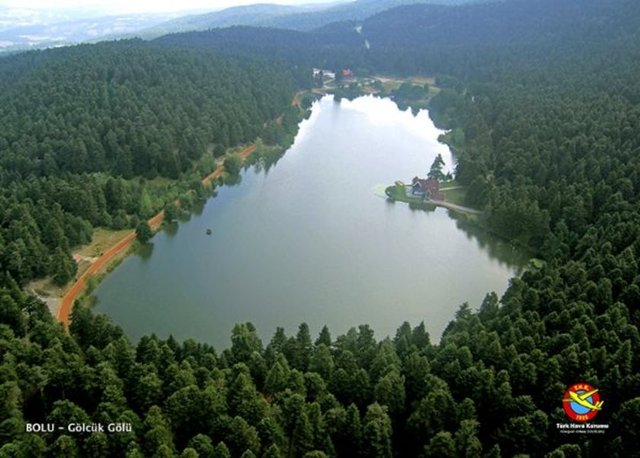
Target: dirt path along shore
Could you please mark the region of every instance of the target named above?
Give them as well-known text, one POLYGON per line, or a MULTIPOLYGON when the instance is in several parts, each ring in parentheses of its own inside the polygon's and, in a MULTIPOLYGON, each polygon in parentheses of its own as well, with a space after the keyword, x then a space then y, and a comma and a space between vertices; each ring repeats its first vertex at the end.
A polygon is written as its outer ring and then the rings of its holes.
MULTIPOLYGON (((120 240, 110 247, 99 257, 90 266, 75 282, 62 298, 56 318, 68 329, 70 321, 70 315, 75 301, 86 288, 88 279, 97 273, 110 262, 119 255, 127 251, 136 239, 135 230, 128 233, 120 240)), ((164 209, 148 220, 150 227, 154 230, 159 228, 164 218, 164 209)), ((224 167, 221 164, 216 170, 202 180, 202 184, 206 185, 217 178, 221 176, 224 171, 224 167)), ((243 149, 240 153, 243 161, 256 150, 256 145, 252 144, 243 149)))

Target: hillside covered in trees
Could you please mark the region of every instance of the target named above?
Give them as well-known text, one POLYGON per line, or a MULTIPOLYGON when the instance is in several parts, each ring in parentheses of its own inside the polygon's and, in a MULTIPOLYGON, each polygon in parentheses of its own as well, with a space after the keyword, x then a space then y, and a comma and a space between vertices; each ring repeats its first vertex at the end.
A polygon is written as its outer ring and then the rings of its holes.
POLYGON ((243 26, 264 27, 293 30, 309 31, 336 22, 362 20, 382 11, 401 5, 420 3, 434 3, 442 5, 447 4, 451 5, 468 3, 473 0, 357 0, 324 4, 320 3, 301 5, 285 5, 269 3, 260 3, 233 7, 208 13, 185 16, 165 22, 141 31, 143 37, 156 36, 185 31, 204 30, 242 25, 243 26))
MULTIPOLYGON (((24 294, 6 274, 0 298, 0 345, 5 355, 0 370, 2 454, 9 456, 301 456, 454 457, 545 456, 554 457, 636 456, 640 421, 640 153, 638 3, 624 0, 568 2, 554 10, 555 1, 538 0, 462 7, 437 13, 442 26, 401 34, 413 20, 430 21, 415 6, 382 13, 362 29, 371 43, 370 51, 346 43, 331 45, 318 41, 326 58, 348 59, 372 70, 435 74, 440 91, 430 104, 437 124, 459 131, 457 179, 468 187, 469 203, 485 210, 481 224, 508 239, 532 249, 540 259, 512 283, 502 299, 490 293, 481 304, 463 305, 437 344, 419 326, 401 325, 395 338, 378 341, 366 325, 334 339, 326 329, 314 340, 304 324, 293 338, 278 330, 268 344, 260 342, 251 324, 240 324, 231 331, 231 348, 217 352, 203 344, 145 337, 133 346, 110 321, 85 309, 75 309, 70 335, 55 324, 42 304, 24 294), (611 425, 604 435, 560 434, 555 424, 569 421, 561 407, 565 389, 578 381, 596 386, 605 404, 596 421, 611 425), (24 422, 130 422, 134 430, 125 434, 25 434, 24 422), (497 23, 488 38, 483 33, 489 21, 525 4, 528 12, 514 28, 507 20, 497 23), (459 38, 455 41, 435 40, 437 33, 459 38), (476 21, 453 21, 466 13, 476 21), (394 19, 381 28, 385 14, 394 19)), ((268 39, 243 51, 243 43, 255 34, 277 33, 246 28, 171 36, 155 43, 185 49, 194 36, 207 48, 207 37, 242 32, 226 53, 271 55, 268 39)), ((13 224, 7 215, 3 237, 38 225, 13 224)), ((297 66, 313 59, 312 40, 297 66)), ((295 53, 280 56, 294 63, 295 53)))
POLYGON ((477 314, 463 306, 440 343, 434 346, 422 326, 401 325, 395 337, 378 342, 366 324, 334 340, 325 328, 315 340, 304 323, 295 336, 288 337, 279 329, 265 347, 250 324, 239 324, 231 331, 231 347, 219 354, 206 345, 145 337, 133 347, 118 328, 85 309, 75 309, 70 336, 54 323, 44 306, 15 288, 2 290, 3 323, 0 344, 7 355, 2 364, 2 421, 3 456, 245 456, 362 456, 495 457, 527 452, 532 456, 603 456, 629 456, 636 444, 639 400, 627 396, 637 388, 637 329, 625 304, 617 303, 600 312, 586 301, 563 301, 575 289, 587 287, 587 278, 563 289, 543 290, 547 282, 561 283, 575 272, 564 270, 552 277, 550 272, 531 273, 515 283, 500 304, 494 294, 487 297, 477 314), (599 386, 609 406, 597 419, 611 424, 612 431, 589 442, 579 439, 572 441, 554 431, 555 423, 565 421, 561 400, 567 381, 586 378, 599 386), (24 433, 24 421, 65 424, 99 422, 132 424, 132 431, 118 434, 24 433))
POLYGON ((202 52, 165 49, 138 41, 124 41, 26 53, 0 59, 0 201, 0 267, 20 283, 48 274, 59 276, 59 283, 66 283, 76 267, 70 258, 69 248, 90 241, 93 226, 103 226, 117 229, 133 225, 138 218, 147 218, 178 196, 173 194, 156 192, 151 184, 156 178, 183 179, 175 193, 190 189, 200 193, 199 179, 212 169, 196 170, 208 150, 219 156, 228 147, 252 141, 259 136, 275 138, 271 122, 289 107, 295 86, 291 72, 280 65, 262 60, 222 57, 202 52))

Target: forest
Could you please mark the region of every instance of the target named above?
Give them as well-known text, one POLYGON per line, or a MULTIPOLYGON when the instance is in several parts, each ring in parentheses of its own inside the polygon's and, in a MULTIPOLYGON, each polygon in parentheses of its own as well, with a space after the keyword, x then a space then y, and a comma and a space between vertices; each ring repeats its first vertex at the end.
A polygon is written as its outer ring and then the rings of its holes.
MULTIPOLYGON (((378 340, 366 324, 335 338, 326 328, 316 338, 303 323, 293 337, 278 328, 269 342, 261 342, 251 322, 235 325, 228 349, 214 349, 203 343, 147 336, 134 344, 105 317, 76 306, 69 334, 54 322, 45 306, 22 290, 14 255, 1 257, 4 271, 0 296, 0 344, 4 356, 0 365, 0 456, 353 457, 561 457, 639 456, 640 400, 640 81, 639 11, 637 1, 567 2, 549 18, 549 0, 515 1, 493 5, 472 5, 440 12, 442 28, 427 28, 411 37, 400 32, 427 7, 403 7, 371 18, 370 52, 350 44, 322 44, 318 59, 339 63, 351 54, 361 69, 437 75, 438 95, 431 100, 431 115, 439 126, 461 130, 464 142, 457 146, 457 179, 468 187, 468 204, 485 210, 480 224, 516 244, 527 247, 538 257, 521 276, 514 278, 502 298, 490 292, 481 304, 462 304, 440 340, 426 333, 423 325, 402 323, 394 337, 378 340), (605 402, 595 421, 610 426, 603 435, 561 435, 555 424, 569 421, 562 408, 563 391, 578 381, 596 386, 605 402), (132 424, 132 432, 119 434, 26 434, 26 421, 66 424, 72 422, 123 422, 132 424), (487 20, 528 3, 517 29, 508 24, 484 43, 477 40, 487 20), (427 44, 426 38, 437 33, 460 37, 457 42, 427 44), (450 21, 466 12, 478 22, 461 22, 459 31, 450 21), (372 28, 388 14, 388 28, 372 28), (583 13, 575 15, 575 4, 584 5, 583 13)), ((42 231, 29 186, 39 185, 47 198, 62 187, 110 173, 120 183, 106 150, 101 170, 68 171, 62 162, 48 176, 18 122, 9 137, 23 148, 8 156, 11 164, 4 167, 2 190, 9 205, 1 205, 0 253, 19 244, 29 251, 37 240, 54 250, 62 242, 44 240, 44 234, 90 233, 91 220, 64 207, 46 206, 69 220, 56 231, 42 231)), ((166 37, 154 43, 172 56, 181 56, 195 36, 205 49, 208 37, 236 37, 219 60, 234 54, 272 59, 267 39, 243 49, 252 35, 287 34, 263 29, 239 28, 166 37)), ((315 51, 310 40, 309 53, 298 57, 281 46, 279 58, 302 68, 315 51)), ((273 76, 289 75, 279 104, 292 92, 293 73, 277 73, 273 76)), ((43 81, 21 88, 20 98, 47 86, 43 81)), ((27 116, 19 106, 4 102, 16 112, 3 114, 9 120, 27 116)))
POLYGON ((279 64, 257 59, 223 57, 196 51, 162 49, 138 40, 132 40, 26 53, 0 59, 0 199, 0 268, 20 283, 49 274, 60 284, 66 283, 76 271, 68 250, 90 240, 93 227, 102 226, 117 229, 136 226, 138 220, 147 218, 181 195, 187 203, 190 192, 202 197, 200 179, 213 170, 213 158, 222 154, 229 147, 254 141, 258 136, 276 141, 280 135, 273 121, 289 107, 296 86, 291 71, 279 64))

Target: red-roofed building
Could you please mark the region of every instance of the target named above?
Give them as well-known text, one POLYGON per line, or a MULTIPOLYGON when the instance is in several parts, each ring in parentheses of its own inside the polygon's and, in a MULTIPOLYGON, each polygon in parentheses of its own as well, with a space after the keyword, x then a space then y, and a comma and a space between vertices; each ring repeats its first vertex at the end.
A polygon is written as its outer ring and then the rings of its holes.
POLYGON ((412 194, 415 195, 423 196, 425 200, 438 200, 445 201, 444 195, 439 190, 439 183, 437 179, 433 178, 421 179, 416 176, 412 181, 412 194))

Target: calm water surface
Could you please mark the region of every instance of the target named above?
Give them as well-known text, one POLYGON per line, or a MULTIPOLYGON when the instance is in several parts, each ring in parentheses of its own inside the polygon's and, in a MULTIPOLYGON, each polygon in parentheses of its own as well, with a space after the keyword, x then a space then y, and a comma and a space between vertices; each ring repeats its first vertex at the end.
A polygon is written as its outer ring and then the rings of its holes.
POLYGON ((524 259, 501 242, 463 231, 444 208, 431 212, 410 210, 406 204, 386 202, 383 187, 399 179, 409 181, 415 175, 425 176, 436 154, 440 153, 451 168, 451 156, 447 147, 436 142, 440 131, 434 127, 425 110, 414 116, 408 111, 402 112, 389 100, 367 97, 336 103, 327 96, 315 104, 310 119, 303 122, 294 144, 277 164, 267 172, 253 168, 245 172, 239 185, 220 188, 218 196, 207 201, 202 212, 170 231, 164 231, 153 237, 153 250, 127 258, 96 290, 97 309, 111 316, 134 339, 151 332, 165 338, 171 333, 178 339, 192 337, 226 349, 230 344, 230 331, 235 323, 253 321, 264 340, 270 339, 278 325, 293 334, 301 322, 307 322, 314 334, 326 323, 334 337, 361 323, 368 323, 380 338, 392 334, 404 320, 415 326, 423 320, 434 339, 438 338, 462 302, 468 301, 475 308, 489 291, 503 292, 524 259))

